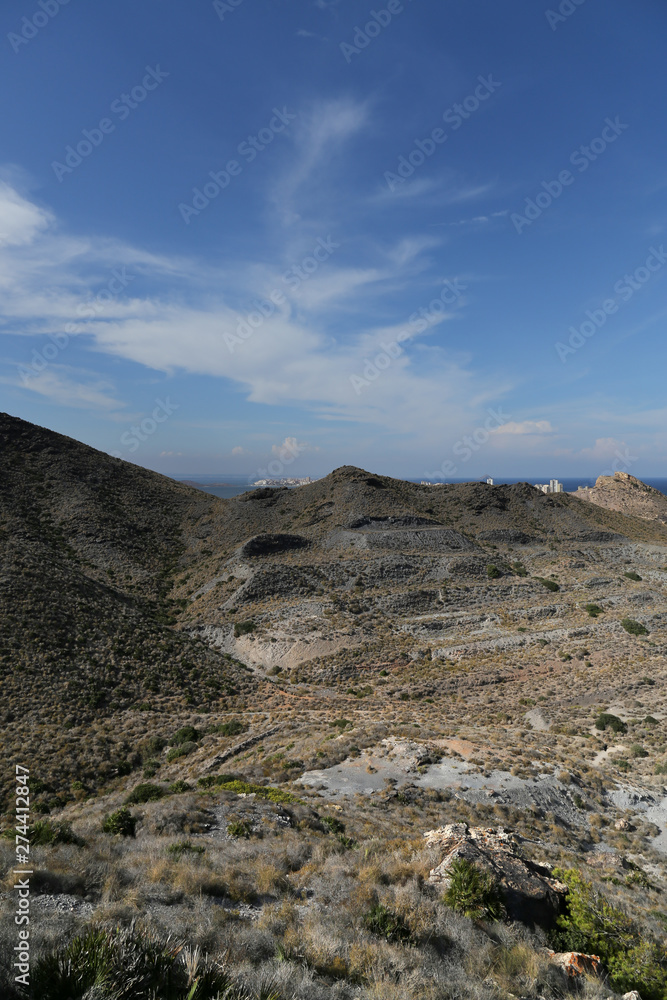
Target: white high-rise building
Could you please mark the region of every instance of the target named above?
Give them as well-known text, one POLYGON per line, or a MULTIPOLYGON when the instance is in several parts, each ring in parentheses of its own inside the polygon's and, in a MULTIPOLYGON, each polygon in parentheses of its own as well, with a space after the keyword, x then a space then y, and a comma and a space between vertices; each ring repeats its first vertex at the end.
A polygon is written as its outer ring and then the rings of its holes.
POLYGON ((534 484, 535 488, 539 489, 544 493, 559 493, 564 492, 563 484, 556 479, 551 479, 548 484, 534 484))

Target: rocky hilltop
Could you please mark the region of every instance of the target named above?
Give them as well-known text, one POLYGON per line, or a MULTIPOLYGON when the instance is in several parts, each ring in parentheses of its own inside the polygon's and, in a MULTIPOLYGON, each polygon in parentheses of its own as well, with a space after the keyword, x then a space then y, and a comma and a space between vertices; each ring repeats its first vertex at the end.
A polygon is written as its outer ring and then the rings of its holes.
POLYGON ((591 502, 598 506, 632 516, 667 525, 667 496, 626 472, 618 471, 612 476, 599 476, 593 488, 579 488, 572 496, 578 499, 591 502))

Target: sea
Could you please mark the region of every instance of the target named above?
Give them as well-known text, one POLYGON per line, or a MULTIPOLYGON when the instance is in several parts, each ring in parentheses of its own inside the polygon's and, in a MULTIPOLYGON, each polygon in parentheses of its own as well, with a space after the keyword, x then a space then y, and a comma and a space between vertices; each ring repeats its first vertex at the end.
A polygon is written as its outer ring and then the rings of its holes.
MULTIPOLYGON (((216 475, 204 474, 194 475, 178 477, 178 481, 184 481, 196 486, 203 491, 221 498, 231 498, 254 489, 252 482, 253 477, 225 474, 216 475)), ((588 478, 580 476, 573 478, 564 477, 561 481, 565 492, 574 492, 581 486, 587 486, 591 487, 595 485, 596 477, 588 478)), ((549 482, 551 476, 544 477, 516 478, 494 478, 494 485, 510 484, 527 481, 531 484, 549 482)), ((667 478, 644 478, 643 482, 667 495, 667 478)), ((451 479, 447 483, 459 483, 470 482, 470 479, 451 479)), ((421 479, 408 479, 407 481, 419 483, 421 479)))

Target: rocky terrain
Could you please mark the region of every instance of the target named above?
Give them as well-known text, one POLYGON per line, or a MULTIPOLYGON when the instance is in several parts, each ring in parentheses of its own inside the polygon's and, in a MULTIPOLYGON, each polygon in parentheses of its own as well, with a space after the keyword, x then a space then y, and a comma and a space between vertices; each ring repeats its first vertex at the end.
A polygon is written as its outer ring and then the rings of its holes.
POLYGON ((572 991, 602 1000, 637 988, 644 1000, 667 998, 664 903, 667 871, 667 523, 633 499, 656 493, 630 477, 600 488, 614 494, 616 507, 566 494, 544 495, 528 484, 422 486, 346 467, 300 489, 260 489, 223 501, 4 414, 0 418, 0 651, 4 829, 0 952, 12 954, 13 762, 30 766, 34 835, 35 954, 46 955, 91 927, 108 928, 107 959, 174 933, 195 950, 204 983, 203 952, 224 961, 231 996, 363 998, 560 997, 572 991), (518 906, 519 881, 527 888, 530 906, 518 906))
POLYGON ((663 494, 627 473, 618 471, 612 476, 599 476, 593 488, 580 488, 573 494, 576 498, 589 501, 601 507, 648 520, 667 524, 667 497, 663 494))

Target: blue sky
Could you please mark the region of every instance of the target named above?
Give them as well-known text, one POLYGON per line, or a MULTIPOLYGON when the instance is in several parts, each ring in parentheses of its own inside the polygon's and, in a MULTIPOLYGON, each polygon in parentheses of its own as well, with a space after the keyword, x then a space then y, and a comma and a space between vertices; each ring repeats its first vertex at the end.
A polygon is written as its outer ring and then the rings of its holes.
POLYGON ((440 478, 595 475, 617 468, 648 476, 667 475, 664 329, 667 321, 667 191, 664 44, 667 16, 663 0, 561 0, 557 3, 436 0, 253 0, 85 4, 80 0, 10 0, 2 9, 0 201, 0 391, 4 410, 167 474, 321 475, 344 463, 392 475, 440 478))

